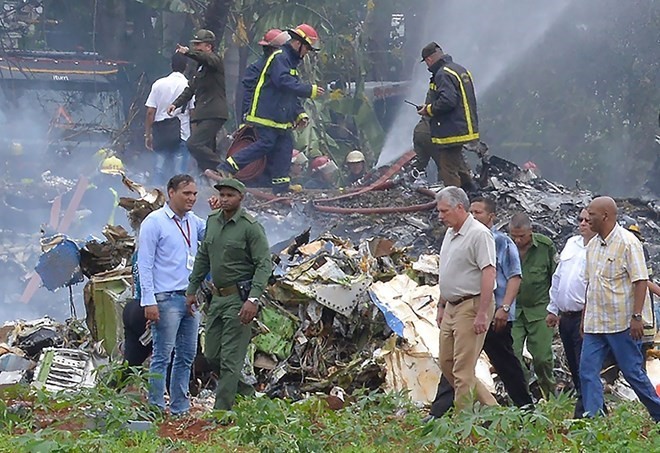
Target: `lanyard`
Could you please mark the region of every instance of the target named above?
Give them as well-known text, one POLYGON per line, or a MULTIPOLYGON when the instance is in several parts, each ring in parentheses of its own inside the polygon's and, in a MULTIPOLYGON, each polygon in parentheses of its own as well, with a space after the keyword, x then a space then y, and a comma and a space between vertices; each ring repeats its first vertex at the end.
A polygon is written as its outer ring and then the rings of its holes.
POLYGON ((191 248, 191 236, 189 224, 188 220, 186 220, 187 234, 188 232, 187 236, 184 232, 178 220, 174 217, 173 216, 173 220, 174 220, 184 239, 189 248, 191 248))

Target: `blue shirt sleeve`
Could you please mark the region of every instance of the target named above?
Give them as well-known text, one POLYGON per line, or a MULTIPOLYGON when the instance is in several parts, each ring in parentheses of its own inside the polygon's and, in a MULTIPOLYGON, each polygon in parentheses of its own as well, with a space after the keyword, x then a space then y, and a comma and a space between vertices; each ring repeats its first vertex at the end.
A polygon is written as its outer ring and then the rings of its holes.
POLYGON ((506 252, 504 258, 503 268, 504 274, 507 280, 515 276, 521 276, 522 274, 521 263, 518 250, 514 243, 507 238, 506 239, 506 252))
POLYGON ((153 271, 154 267, 155 255, 159 237, 159 229, 158 224, 153 217, 148 216, 143 222, 140 228, 138 247, 138 265, 139 281, 141 292, 140 306, 148 306, 157 304, 154 291, 154 278, 153 271))

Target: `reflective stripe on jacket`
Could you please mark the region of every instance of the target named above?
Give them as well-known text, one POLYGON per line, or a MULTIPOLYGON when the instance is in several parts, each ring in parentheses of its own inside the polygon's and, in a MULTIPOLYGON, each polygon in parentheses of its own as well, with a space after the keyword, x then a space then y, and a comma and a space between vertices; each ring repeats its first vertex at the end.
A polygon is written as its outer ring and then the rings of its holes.
POLYGON ((432 75, 427 96, 427 111, 430 117, 432 142, 443 147, 455 146, 479 139, 476 99, 472 77, 469 71, 463 67, 453 62, 451 56, 446 55, 430 68, 432 75))
POLYGON ((247 122, 280 129, 288 129, 293 127, 295 121, 302 117, 306 116, 302 108, 299 98, 315 98, 317 90, 316 86, 300 82, 296 68, 301 60, 296 51, 287 43, 268 57, 257 81, 249 110, 246 116, 247 122))

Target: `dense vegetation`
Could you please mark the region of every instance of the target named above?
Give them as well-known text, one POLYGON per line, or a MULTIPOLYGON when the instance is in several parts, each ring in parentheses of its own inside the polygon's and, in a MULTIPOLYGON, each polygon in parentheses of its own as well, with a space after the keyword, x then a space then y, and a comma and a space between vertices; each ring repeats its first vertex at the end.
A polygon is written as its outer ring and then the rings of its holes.
POLYGON ((514 408, 481 408, 454 416, 449 415, 427 424, 421 421, 426 412, 415 407, 403 394, 365 393, 354 395, 341 410, 332 411, 322 395, 295 402, 257 398, 239 402, 232 413, 199 413, 198 418, 174 419, 151 414, 143 401, 144 383, 135 379, 133 391, 120 393, 101 382, 97 388, 76 393, 53 395, 23 387, 4 388, 0 393, 0 452, 85 452, 93 451, 116 452, 134 451, 147 452, 182 451, 210 452, 223 451, 311 452, 315 451, 378 452, 388 449, 399 451, 505 451, 518 452, 541 451, 571 452, 586 451, 612 452, 631 451, 657 451, 660 447, 660 429, 654 425, 639 403, 618 403, 609 417, 595 420, 570 420, 574 401, 565 395, 538 405, 536 412, 526 413, 514 408), (131 420, 152 420, 152 428, 143 432, 131 432, 124 427, 131 420))

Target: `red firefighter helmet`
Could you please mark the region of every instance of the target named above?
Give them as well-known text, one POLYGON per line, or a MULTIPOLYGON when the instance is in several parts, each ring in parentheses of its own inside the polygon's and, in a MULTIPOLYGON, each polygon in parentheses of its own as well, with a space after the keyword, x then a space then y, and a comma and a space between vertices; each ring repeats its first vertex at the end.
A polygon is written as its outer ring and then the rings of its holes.
POLYGON ((312 51, 318 51, 319 49, 315 47, 315 45, 319 38, 318 34, 315 29, 311 26, 303 23, 299 25, 293 29, 287 30, 293 39, 297 39, 304 43, 308 45, 312 51))
POLYGON ((303 153, 296 149, 293 149, 291 163, 294 164, 303 165, 308 162, 308 160, 304 153, 303 153))
POLYGON ((275 28, 268 30, 264 35, 262 40, 258 42, 259 45, 264 46, 270 46, 274 39, 278 37, 282 32, 282 30, 275 28))
POLYGON ((314 172, 318 171, 321 167, 325 165, 329 162, 329 158, 325 156, 318 156, 312 160, 310 165, 310 169, 314 172))
POLYGON ((324 174, 331 174, 335 172, 338 168, 336 164, 329 157, 325 156, 320 156, 313 159, 310 166, 312 173, 320 172, 324 174))

